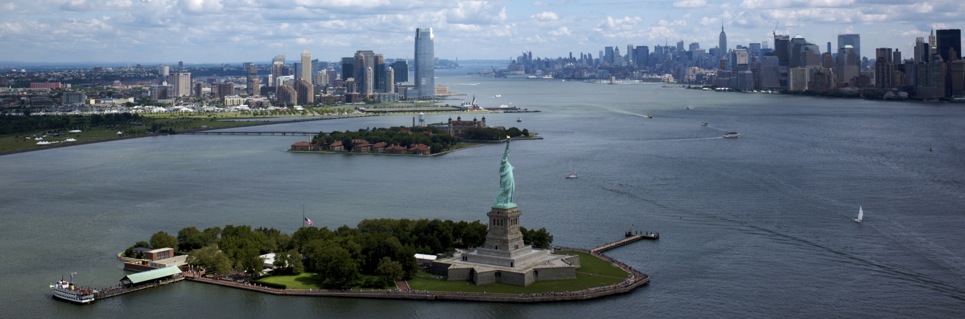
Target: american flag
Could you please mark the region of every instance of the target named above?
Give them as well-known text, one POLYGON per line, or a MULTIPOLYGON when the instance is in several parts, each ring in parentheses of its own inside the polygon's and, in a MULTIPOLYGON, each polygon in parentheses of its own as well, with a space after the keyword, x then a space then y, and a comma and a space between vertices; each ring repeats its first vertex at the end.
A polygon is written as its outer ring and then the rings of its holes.
POLYGON ((304 223, 309 226, 312 226, 313 224, 312 220, 307 217, 304 217, 304 223))

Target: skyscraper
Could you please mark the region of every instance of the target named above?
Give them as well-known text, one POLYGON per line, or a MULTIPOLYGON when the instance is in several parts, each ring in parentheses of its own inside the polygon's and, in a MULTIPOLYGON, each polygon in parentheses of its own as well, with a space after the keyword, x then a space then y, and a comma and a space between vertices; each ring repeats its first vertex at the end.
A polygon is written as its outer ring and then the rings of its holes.
POLYGON ((406 60, 402 59, 403 60, 397 60, 390 65, 393 70, 394 74, 394 83, 401 83, 408 82, 408 64, 406 60))
POLYGON ((892 48, 876 48, 875 73, 875 87, 878 88, 888 89, 893 87, 892 78, 892 64, 893 52, 892 48))
POLYGON ((309 50, 304 50, 301 54, 301 59, 300 66, 301 64, 300 73, 297 79, 302 79, 306 80, 310 85, 312 82, 312 69, 311 54, 309 50))
POLYGON ((375 55, 374 51, 368 50, 358 50, 355 55, 355 69, 356 67, 355 80, 358 83, 359 93, 366 97, 372 94, 374 89, 374 74, 373 72, 375 64, 375 55))
POLYGON ((937 51, 936 53, 942 57, 943 61, 948 62, 960 59, 962 55, 961 46, 961 33, 960 29, 944 29, 940 30, 937 30, 936 34, 937 42, 937 51), (950 49, 955 51, 951 53, 950 49))
POLYGON ((930 55, 930 50, 929 46, 925 41, 924 37, 917 37, 914 48, 914 59, 915 63, 925 63, 929 61, 930 55))
POLYGON ((718 60, 722 59, 722 58, 727 56, 727 39, 726 34, 724 30, 723 24, 722 23, 721 30, 719 37, 718 56, 718 60))
POLYGON ((271 78, 268 84, 273 87, 276 85, 272 84, 281 76, 284 75, 285 57, 284 55, 277 55, 272 59, 271 72, 271 78))
POLYGON ((191 96, 191 72, 176 72, 171 74, 169 82, 173 87, 174 91, 174 96, 176 97, 191 96))
POLYGON ((246 93, 249 95, 258 95, 259 92, 257 87, 255 84, 257 80, 257 68, 255 64, 248 62, 245 63, 246 77, 246 88, 247 86, 246 93))
POLYGON ((342 81, 346 81, 351 78, 355 77, 356 70, 355 63, 355 57, 343 57, 341 63, 341 71, 342 69, 341 78, 342 81))
POLYGON ((431 28, 417 28, 415 39, 415 66, 415 85, 416 97, 420 99, 433 99, 435 95, 434 74, 434 36, 431 28))
POLYGON ((853 48, 859 60, 862 57, 860 47, 860 34, 838 34, 838 43, 837 47, 840 52, 847 45, 851 45, 853 48))

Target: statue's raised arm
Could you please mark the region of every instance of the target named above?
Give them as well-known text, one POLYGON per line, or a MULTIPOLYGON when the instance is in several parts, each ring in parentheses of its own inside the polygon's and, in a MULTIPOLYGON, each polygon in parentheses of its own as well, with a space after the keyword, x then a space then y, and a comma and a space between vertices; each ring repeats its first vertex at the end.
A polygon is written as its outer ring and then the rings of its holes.
POLYGON ((517 207, 513 200, 515 185, 513 171, 513 167, 509 162, 508 157, 510 140, 507 138, 504 154, 501 161, 500 170, 500 189, 492 207, 503 208, 510 208, 517 207))

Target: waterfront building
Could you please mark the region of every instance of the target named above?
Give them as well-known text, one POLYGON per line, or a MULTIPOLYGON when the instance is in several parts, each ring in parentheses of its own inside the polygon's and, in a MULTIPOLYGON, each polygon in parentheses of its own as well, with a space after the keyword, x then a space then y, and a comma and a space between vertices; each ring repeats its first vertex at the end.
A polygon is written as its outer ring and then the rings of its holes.
POLYGON ((435 95, 434 72, 434 36, 431 28, 417 28, 415 39, 415 66, 415 86, 416 98, 421 99, 433 99, 435 95))
POLYGON ((500 283, 521 286, 528 286, 534 282, 544 280, 557 280, 576 279, 576 270, 580 265, 579 255, 558 255, 547 249, 537 249, 525 244, 520 229, 521 225, 520 220, 521 213, 514 200, 515 183, 513 166, 509 162, 509 142, 507 139, 506 146, 500 165, 500 189, 487 217, 489 224, 484 246, 468 250, 459 250, 451 257, 432 261, 431 271, 436 274, 445 275, 448 281, 465 280, 471 281, 477 285, 500 283))
POLYGON ((960 59, 950 62, 949 71, 951 91, 950 97, 955 98, 965 97, 965 60, 960 59))
POLYGON ((759 88, 765 90, 778 90, 781 88, 780 77, 780 65, 777 57, 773 55, 766 55, 762 57, 760 71, 760 83, 759 88))
POLYGON ((791 91, 802 92, 807 90, 808 77, 809 72, 807 68, 801 67, 797 67, 789 69, 789 90, 791 91))

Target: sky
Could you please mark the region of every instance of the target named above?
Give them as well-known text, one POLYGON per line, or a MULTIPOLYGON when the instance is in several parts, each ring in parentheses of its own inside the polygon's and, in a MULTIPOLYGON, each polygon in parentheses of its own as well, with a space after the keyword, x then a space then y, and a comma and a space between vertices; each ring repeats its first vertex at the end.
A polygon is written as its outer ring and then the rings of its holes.
POLYGON ((531 51, 535 57, 556 57, 585 52, 597 56, 604 46, 615 46, 625 53, 627 45, 656 45, 697 42, 703 50, 716 47, 721 26, 726 30, 730 50, 739 43, 762 42, 773 48, 772 33, 803 36, 824 51, 829 40, 835 48, 838 33, 860 33, 862 54, 869 57, 876 47, 898 48, 908 58, 916 36, 928 36, 930 29, 965 29, 965 0, 918 1, 914 0, 675 0, 669 1, 635 0, 589 1, 567 0, 511 1, 409 0, 0 0, 0 62, 77 62, 160 63, 182 61, 186 63, 269 63, 274 55, 285 55, 290 63, 297 60, 303 50, 311 50, 313 58, 334 62, 359 50, 372 50, 389 58, 409 58, 413 57, 415 28, 432 27, 435 37, 435 57, 447 59, 510 59, 531 51))

